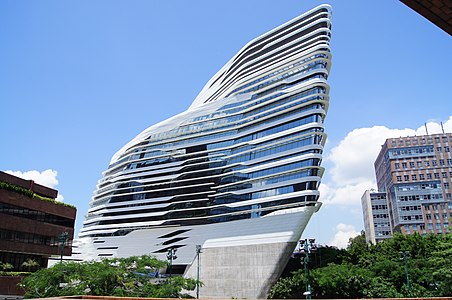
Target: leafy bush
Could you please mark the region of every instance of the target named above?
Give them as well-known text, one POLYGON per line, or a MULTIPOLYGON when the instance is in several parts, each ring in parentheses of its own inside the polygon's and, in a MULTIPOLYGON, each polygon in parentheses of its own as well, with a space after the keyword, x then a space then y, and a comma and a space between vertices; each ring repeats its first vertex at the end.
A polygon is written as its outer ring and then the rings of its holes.
POLYGON ((181 290, 194 290, 198 281, 177 276, 169 278, 156 278, 155 273, 167 263, 147 255, 125 258, 112 258, 99 261, 73 262, 61 262, 50 268, 40 270, 25 278, 22 282, 22 286, 26 291, 25 298, 41 298, 76 295, 115 296, 142 297, 174 298, 187 297, 181 290))

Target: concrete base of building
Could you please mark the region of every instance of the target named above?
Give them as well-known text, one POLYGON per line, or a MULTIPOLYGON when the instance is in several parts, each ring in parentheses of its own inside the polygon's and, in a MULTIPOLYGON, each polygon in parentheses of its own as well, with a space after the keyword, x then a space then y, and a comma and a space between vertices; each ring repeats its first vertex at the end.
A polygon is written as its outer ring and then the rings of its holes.
MULTIPOLYGON (((296 246, 296 242, 282 242, 276 243, 246 245, 208 248, 201 249, 200 260, 199 277, 203 284, 199 291, 200 298, 229 298, 265 299, 271 287, 279 278, 296 246)), ((197 278, 198 266, 197 258, 187 270, 185 276, 192 278, 197 278)))

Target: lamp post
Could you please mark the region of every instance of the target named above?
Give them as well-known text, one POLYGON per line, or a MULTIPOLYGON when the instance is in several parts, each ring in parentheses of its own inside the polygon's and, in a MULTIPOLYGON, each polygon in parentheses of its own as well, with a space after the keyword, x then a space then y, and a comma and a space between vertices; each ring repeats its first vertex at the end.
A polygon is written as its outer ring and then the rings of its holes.
POLYGON ((312 299, 312 293, 310 281, 309 268, 309 254, 316 250, 315 239, 305 239, 299 241, 300 245, 300 254, 304 255, 303 260, 304 268, 306 280, 306 292, 302 293, 306 296, 306 299, 312 299))
POLYGON ((58 236, 59 248, 60 258, 60 262, 62 262, 64 249, 66 241, 67 241, 68 237, 68 232, 63 232, 58 236))
POLYGON ((200 282, 199 284, 200 276, 200 253, 202 253, 202 249, 201 245, 196 245, 197 264, 197 275, 196 292, 196 298, 199 299, 199 292, 200 282))
POLYGON ((410 286, 409 273, 408 269, 407 256, 409 255, 409 251, 404 251, 399 253, 404 257, 400 259, 403 259, 405 265, 406 279, 408 291, 410 291, 410 286))
POLYGON ((171 279, 172 273, 172 264, 173 260, 177 259, 177 258, 176 254, 177 250, 176 248, 169 248, 167 254, 167 258, 169 261, 169 275, 171 279))

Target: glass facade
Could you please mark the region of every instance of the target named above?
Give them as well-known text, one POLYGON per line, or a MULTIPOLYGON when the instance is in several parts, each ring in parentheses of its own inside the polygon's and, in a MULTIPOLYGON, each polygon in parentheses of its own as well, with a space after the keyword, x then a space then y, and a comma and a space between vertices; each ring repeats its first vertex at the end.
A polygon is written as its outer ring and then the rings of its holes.
POLYGON ((323 173, 321 165, 323 147, 325 142, 324 123, 329 103, 329 87, 327 82, 331 58, 329 46, 331 25, 330 21, 331 13, 329 7, 323 6, 306 15, 289 22, 249 43, 209 81, 187 111, 146 129, 114 155, 109 166, 99 181, 79 237, 125 236, 136 230, 159 228, 167 226, 191 226, 223 223, 241 220, 266 218, 278 211, 298 211, 303 207, 316 205, 319 195, 317 190, 323 173))

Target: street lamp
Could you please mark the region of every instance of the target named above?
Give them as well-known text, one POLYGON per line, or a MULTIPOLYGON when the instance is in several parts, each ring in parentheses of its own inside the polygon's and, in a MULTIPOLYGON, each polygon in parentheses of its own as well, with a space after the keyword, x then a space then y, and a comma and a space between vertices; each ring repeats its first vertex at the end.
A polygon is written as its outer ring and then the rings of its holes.
POLYGON ((67 241, 68 237, 68 232, 63 232, 58 236, 59 248, 60 258, 60 262, 62 262, 64 249, 66 241, 67 241))
POLYGON ((177 250, 176 248, 169 248, 167 254, 167 258, 169 261, 169 275, 171 278, 172 274, 172 264, 173 260, 177 259, 177 258, 176 254, 177 250))
POLYGON ((300 254, 304 256, 303 261, 306 280, 306 291, 302 294, 306 296, 306 299, 312 299, 312 293, 310 281, 309 270, 309 254, 316 250, 315 239, 305 239, 299 241, 300 247, 300 251, 299 249, 300 254))
POLYGON ((404 257, 400 259, 403 259, 405 265, 406 279, 408 291, 410 291, 410 286, 409 273, 408 269, 407 256, 409 255, 409 251, 404 251, 399 253, 404 257))
POLYGON ((202 249, 201 245, 196 245, 197 264, 197 275, 196 292, 196 298, 199 299, 199 290, 200 282, 199 284, 200 276, 200 253, 202 253, 202 249))

